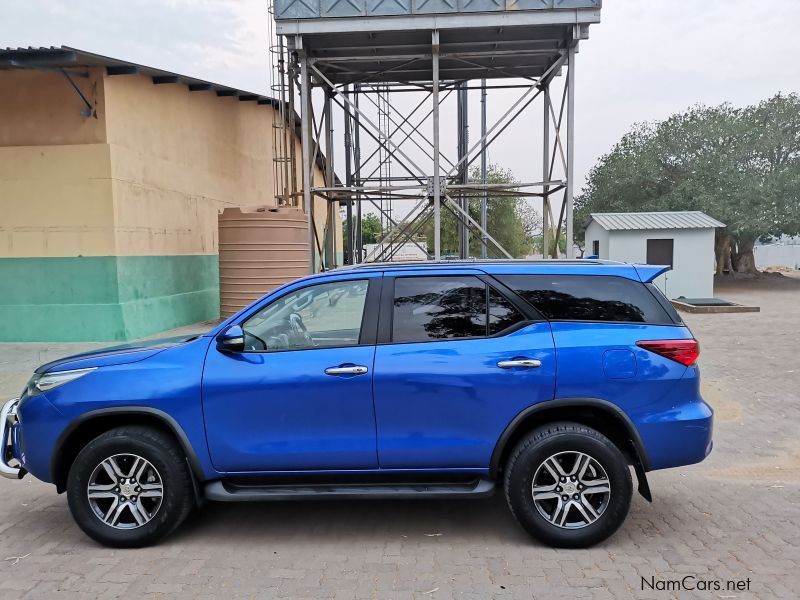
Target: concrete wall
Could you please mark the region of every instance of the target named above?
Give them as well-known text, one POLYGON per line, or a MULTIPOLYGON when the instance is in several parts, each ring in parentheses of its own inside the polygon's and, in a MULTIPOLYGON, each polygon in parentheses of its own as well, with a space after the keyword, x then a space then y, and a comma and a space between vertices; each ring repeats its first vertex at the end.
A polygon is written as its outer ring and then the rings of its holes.
POLYGON ((800 269, 800 244, 765 244, 754 246, 754 255, 757 268, 762 270, 771 267, 783 267, 793 269, 800 269))
POLYGON ((109 147, 104 142, 78 145, 56 145, 0 147, 0 258, 104 255, 113 255, 115 251, 115 232, 109 147))
MULTIPOLYGON (((272 174, 272 107, 218 96, 213 92, 189 92, 186 86, 174 84, 153 85, 151 78, 137 75, 107 76, 102 69, 90 69, 88 77, 74 79, 96 110, 96 117, 80 116, 83 104, 61 74, 45 71, 0 71, 0 112, 4 117, 0 125, 0 288, 0 341, 67 341, 128 339, 219 316, 217 210, 229 205, 274 205, 272 174)), ((317 200, 316 214, 325 215, 326 201, 317 200)), ((322 237, 324 218, 316 224, 322 237)), ((341 249, 341 227, 336 235, 341 249)))
POLYGON ((32 70, 0 70, 0 136, 0 147, 20 146, 91 144, 105 142, 105 106, 103 92, 104 71, 100 69, 91 69, 86 71, 87 77, 73 76, 73 81, 96 109, 97 116, 86 118, 79 113, 86 106, 62 74, 54 71, 32 70))
POLYGON ((190 92, 186 86, 175 84, 154 85, 148 76, 112 76, 105 79, 107 103, 107 136, 112 158, 115 216, 118 230, 117 254, 153 255, 216 254, 217 211, 227 206, 264 204, 275 205, 271 181, 273 108, 251 102, 240 102, 237 98, 216 96, 215 91, 190 92))
POLYGON ((674 269, 656 279, 655 283, 668 298, 672 299, 682 296, 690 298, 713 297, 714 251, 714 229, 706 229, 623 231, 609 231, 609 259, 622 262, 646 263, 647 254, 647 239, 674 239, 674 269))

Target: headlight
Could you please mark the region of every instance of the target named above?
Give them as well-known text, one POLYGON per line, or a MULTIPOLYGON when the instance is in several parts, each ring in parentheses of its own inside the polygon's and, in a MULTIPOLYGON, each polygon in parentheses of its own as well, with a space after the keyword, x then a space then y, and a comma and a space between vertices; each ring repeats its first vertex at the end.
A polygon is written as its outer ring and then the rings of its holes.
POLYGON ((35 396, 39 394, 53 389, 83 376, 95 370, 95 368, 81 369, 41 374, 35 373, 29 381, 27 385, 27 394, 30 396, 35 396))

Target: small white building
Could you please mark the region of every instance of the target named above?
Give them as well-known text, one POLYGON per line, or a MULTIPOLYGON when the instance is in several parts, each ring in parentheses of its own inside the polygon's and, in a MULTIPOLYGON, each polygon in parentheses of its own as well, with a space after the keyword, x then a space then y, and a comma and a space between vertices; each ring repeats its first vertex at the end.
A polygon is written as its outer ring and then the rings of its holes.
POLYGON ((669 300, 680 297, 693 298, 713 298, 713 279, 715 268, 715 228, 726 225, 699 211, 681 211, 677 212, 606 213, 594 213, 585 233, 585 255, 622 262, 672 266, 672 270, 657 278, 654 282, 669 300))

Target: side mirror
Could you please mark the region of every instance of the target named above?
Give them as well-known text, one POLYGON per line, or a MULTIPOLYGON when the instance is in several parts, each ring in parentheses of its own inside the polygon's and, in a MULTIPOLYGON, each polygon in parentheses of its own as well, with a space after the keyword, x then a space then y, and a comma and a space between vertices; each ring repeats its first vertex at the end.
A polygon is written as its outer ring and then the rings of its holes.
POLYGON ((217 348, 220 352, 231 353, 238 353, 244 351, 244 333, 241 327, 237 325, 233 325, 217 336, 217 348))

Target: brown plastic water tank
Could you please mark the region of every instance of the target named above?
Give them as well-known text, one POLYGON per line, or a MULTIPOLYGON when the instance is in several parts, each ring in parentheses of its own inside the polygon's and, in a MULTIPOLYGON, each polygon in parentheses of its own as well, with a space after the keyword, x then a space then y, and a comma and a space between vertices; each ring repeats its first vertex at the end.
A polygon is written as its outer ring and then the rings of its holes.
POLYGON ((228 317, 269 291, 289 281, 308 274, 309 270, 307 218, 301 209, 261 207, 228 207, 219 214, 219 260, 221 317, 228 317))

